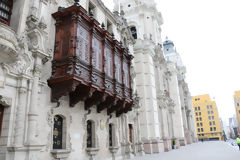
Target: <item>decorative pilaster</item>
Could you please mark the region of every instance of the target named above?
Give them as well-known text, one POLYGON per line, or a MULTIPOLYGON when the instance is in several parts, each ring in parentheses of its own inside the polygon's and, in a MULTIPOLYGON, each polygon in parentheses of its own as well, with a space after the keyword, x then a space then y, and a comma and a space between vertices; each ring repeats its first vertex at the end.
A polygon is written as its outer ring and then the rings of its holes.
POLYGON ((29 110, 28 115, 28 129, 27 144, 29 145, 33 144, 37 144, 36 135, 38 114, 37 110, 38 96, 38 87, 40 75, 40 69, 36 64, 34 71, 34 76, 33 80, 32 87, 31 101, 29 110))
POLYGON ((137 94, 136 92, 135 96, 136 108, 136 116, 137 134, 138 138, 137 136, 138 142, 136 143, 137 145, 137 153, 140 157, 141 156, 145 155, 144 150, 143 141, 142 143, 141 138, 140 123, 139 117, 140 113, 139 111, 140 107, 139 100, 140 99, 137 94))
POLYGON ((174 116, 172 115, 174 127, 174 137, 178 139, 184 139, 184 135, 183 122, 182 117, 181 102, 180 98, 178 82, 177 75, 177 71, 176 67, 174 63, 168 63, 168 69, 169 83, 169 87, 170 97, 173 101, 175 105, 174 110, 174 116))
POLYGON ((126 140, 124 144, 125 146, 125 151, 126 157, 127 159, 131 159, 133 157, 132 150, 131 144, 132 146, 132 144, 129 140, 129 131, 128 122, 128 118, 126 114, 123 115, 124 119, 125 126, 126 128, 125 129, 126 133, 125 131, 126 139, 126 140))
POLYGON ((18 97, 16 101, 17 101, 16 114, 15 126, 14 143, 14 147, 23 147, 24 140, 24 136, 25 116, 25 112, 27 103, 27 88, 26 90, 27 81, 26 79, 22 77, 19 81, 20 86, 18 90, 18 97))
POLYGON ((170 138, 175 139, 176 138, 175 135, 174 128, 173 117, 175 112, 173 108, 173 107, 170 106, 169 110, 170 118, 170 127, 171 135, 172 137, 170 138))

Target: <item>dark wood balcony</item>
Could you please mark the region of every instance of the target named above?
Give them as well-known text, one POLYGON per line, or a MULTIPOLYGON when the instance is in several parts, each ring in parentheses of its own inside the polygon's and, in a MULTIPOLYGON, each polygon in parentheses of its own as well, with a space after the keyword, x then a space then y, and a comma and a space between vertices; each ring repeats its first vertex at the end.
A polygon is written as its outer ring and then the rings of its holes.
POLYGON ((86 10, 80 6, 75 5, 68 8, 63 8, 59 11, 53 14, 53 16, 56 21, 56 34, 54 56, 52 63, 52 75, 47 84, 51 87, 52 93, 51 98, 53 102, 57 102, 61 96, 68 95, 70 96, 70 106, 72 107, 80 101, 84 101, 86 110, 90 109, 93 105, 97 105, 97 111, 100 112, 107 108, 108 115, 114 112, 118 116, 131 110, 133 104, 132 91, 130 72, 131 61, 133 57, 129 54, 127 49, 122 46, 121 43, 115 40, 113 36, 103 28, 100 27, 98 22, 93 18, 88 16, 86 10))

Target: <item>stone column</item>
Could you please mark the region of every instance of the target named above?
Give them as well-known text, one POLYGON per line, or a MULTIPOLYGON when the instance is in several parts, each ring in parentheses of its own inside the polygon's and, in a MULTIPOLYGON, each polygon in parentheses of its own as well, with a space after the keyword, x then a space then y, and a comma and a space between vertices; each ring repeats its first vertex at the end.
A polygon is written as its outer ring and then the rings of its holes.
POLYGON ((136 90, 138 91, 140 99, 141 107, 140 111, 141 111, 139 116, 141 127, 141 132, 142 140, 144 143, 144 147, 145 153, 153 153, 152 143, 152 139, 154 141, 154 145, 160 136, 159 129, 158 105, 157 102, 155 77, 152 51, 149 49, 151 48, 153 44, 148 41, 137 40, 136 44, 135 44, 134 48, 135 64, 134 62, 136 73, 136 80, 135 78, 136 86, 136 90))
POLYGON ((188 93, 188 101, 187 101, 188 103, 188 107, 189 111, 188 112, 189 116, 188 114, 189 118, 189 125, 190 123, 189 127, 190 132, 191 130, 192 137, 192 141, 195 142, 197 141, 197 136, 195 124, 194 115, 193 109, 192 98, 189 92, 188 93))
POLYGON ((165 115, 163 113, 163 109, 165 106, 160 105, 159 108, 159 118, 160 116, 159 120, 160 128, 161 138, 164 139, 165 135, 165 134, 166 129, 165 131, 165 125, 164 121, 165 115))
POLYGON ((22 147, 24 144, 24 139, 25 121, 25 114, 27 103, 27 79, 23 77, 21 77, 18 81, 19 85, 18 94, 18 99, 15 101, 17 101, 16 112, 15 127, 14 142, 14 146, 17 147, 22 147))
MULTIPOLYGON (((125 150, 126 158, 130 159, 133 158, 131 143, 129 139, 130 138, 129 135, 129 129, 128 120, 128 116, 125 114, 123 114, 124 122, 125 126, 125 130, 126 140, 124 146, 125 144, 125 150)), ((134 137, 133 138, 134 140, 134 137)))
MULTIPOLYGON (((163 142, 163 145, 164 151, 168 151, 170 150, 169 145, 169 141, 168 137, 170 133, 168 132, 169 128, 168 123, 167 112, 166 108, 167 110, 166 106, 167 108, 166 104, 162 103, 161 105, 160 103, 159 112, 159 118, 160 116, 159 120, 160 126, 161 138, 163 142)), ((165 100, 160 100, 163 101, 165 100)))
POLYGON ((170 138, 175 139, 176 138, 175 133, 174 120, 174 115, 175 111, 174 111, 173 107, 169 106, 170 107, 169 111, 170 117, 170 127, 171 135, 172 137, 170 138))
POLYGON ((40 74, 38 66, 35 66, 34 72, 34 76, 32 86, 31 101, 28 114, 28 130, 27 143, 28 145, 33 144, 37 144, 36 139, 36 135, 38 114, 37 110, 38 96, 38 87, 40 74))
POLYGON ((169 63, 168 66, 169 83, 169 87, 170 95, 171 99, 173 100, 175 105, 174 109, 175 113, 173 118, 174 130, 174 136, 176 139, 176 143, 178 146, 178 140, 182 146, 183 145, 187 144, 185 142, 183 126, 182 114, 181 105, 179 90, 178 83, 177 74, 177 70, 174 64, 173 63, 169 63))
POLYGON ((180 79, 183 79, 178 81, 179 87, 179 92, 181 104, 182 113, 183 125, 185 130, 185 128, 188 129, 187 122, 187 120, 185 108, 187 105, 186 106, 186 101, 185 101, 186 99, 185 92, 183 87, 184 83, 183 78, 181 76, 183 75, 179 75, 180 79))
POLYGON ((139 116, 140 112, 139 114, 139 109, 138 107, 136 113, 137 111, 136 115, 137 113, 137 125, 136 123, 137 127, 138 143, 138 151, 137 149, 139 156, 141 156, 145 155, 144 150, 143 142, 141 140, 141 136, 140 125, 139 116))

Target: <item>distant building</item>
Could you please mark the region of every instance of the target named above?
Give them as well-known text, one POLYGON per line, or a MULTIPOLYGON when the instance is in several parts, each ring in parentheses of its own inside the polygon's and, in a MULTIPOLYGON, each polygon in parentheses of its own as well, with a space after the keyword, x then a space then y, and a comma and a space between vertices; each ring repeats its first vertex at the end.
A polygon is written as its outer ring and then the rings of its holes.
POLYGON ((229 119, 229 126, 230 134, 230 138, 236 138, 236 137, 238 134, 238 128, 237 130, 238 126, 237 119, 236 117, 232 117, 230 118, 229 119))
POLYGON ((240 91, 235 91, 234 97, 234 101, 236 112, 237 117, 238 129, 237 128, 238 135, 240 132, 240 91))
POLYGON ((222 129, 221 124, 218 113, 217 107, 215 101, 213 101, 211 100, 209 95, 208 94, 204 95, 195 96, 192 98, 194 113, 195 111, 195 118, 196 130, 199 141, 200 139, 207 140, 222 140, 222 129))

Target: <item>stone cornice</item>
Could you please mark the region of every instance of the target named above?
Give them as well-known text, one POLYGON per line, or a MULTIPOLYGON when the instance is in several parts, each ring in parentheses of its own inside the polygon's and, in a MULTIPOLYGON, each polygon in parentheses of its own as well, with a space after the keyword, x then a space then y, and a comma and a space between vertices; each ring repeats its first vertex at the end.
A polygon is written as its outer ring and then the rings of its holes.
POLYGON ((155 54, 154 47, 155 45, 152 41, 148 40, 142 40, 138 39, 135 44, 134 47, 134 53, 136 54, 141 53, 146 54, 150 54, 154 59, 155 54))

